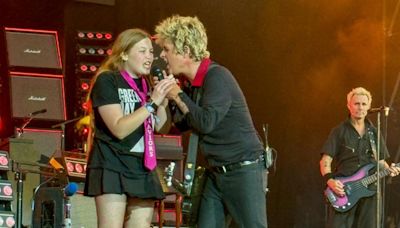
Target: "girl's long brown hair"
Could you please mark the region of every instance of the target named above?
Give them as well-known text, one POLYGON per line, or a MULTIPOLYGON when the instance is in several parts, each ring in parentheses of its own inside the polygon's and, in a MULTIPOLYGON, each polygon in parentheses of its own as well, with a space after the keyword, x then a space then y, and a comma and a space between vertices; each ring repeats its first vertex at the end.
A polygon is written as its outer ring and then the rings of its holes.
POLYGON ((94 131, 94 116, 91 99, 90 99, 93 86, 96 82, 97 78, 102 72, 109 71, 119 71, 123 69, 124 62, 121 56, 128 53, 131 48, 137 43, 146 38, 151 39, 151 36, 145 30, 134 28, 136 29, 128 29, 119 34, 112 47, 112 53, 101 65, 95 75, 91 81, 90 89, 86 99, 88 106, 87 112, 84 114, 90 116, 90 121, 88 135, 86 145, 86 153, 89 154, 92 148, 93 143, 94 131))

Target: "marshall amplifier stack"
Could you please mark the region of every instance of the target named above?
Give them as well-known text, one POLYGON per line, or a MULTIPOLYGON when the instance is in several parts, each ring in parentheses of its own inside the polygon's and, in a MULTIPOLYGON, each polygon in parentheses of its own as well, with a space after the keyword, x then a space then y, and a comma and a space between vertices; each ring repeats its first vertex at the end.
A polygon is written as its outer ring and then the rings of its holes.
POLYGON ((64 80, 60 50, 58 39, 58 35, 56 31, 39 30, 12 28, 5 28, 5 32, 9 71, 9 76, 12 118, 17 118, 34 117, 35 120, 41 120, 62 121, 66 120, 64 85, 64 80))
POLYGON ((47 165, 49 160, 56 152, 62 150, 63 140, 63 129, 49 129, 52 125, 66 121, 66 112, 64 82, 64 73, 58 36, 58 32, 54 31, 22 28, 16 28, 4 27, 8 69, 7 81, 9 86, 10 108, 10 113, 15 129, 15 136, 9 139, 9 152, 13 165, 8 174, 8 178, 12 183, 13 187, 21 181, 14 180, 14 174, 22 173, 23 190, 20 195, 15 187, 14 195, 22 199, 22 205, 18 205, 20 200, 15 197, 12 203, 12 210, 16 218, 16 228, 22 225, 30 226, 32 222, 32 213, 31 202, 38 187, 42 185, 41 178, 40 165, 47 165))

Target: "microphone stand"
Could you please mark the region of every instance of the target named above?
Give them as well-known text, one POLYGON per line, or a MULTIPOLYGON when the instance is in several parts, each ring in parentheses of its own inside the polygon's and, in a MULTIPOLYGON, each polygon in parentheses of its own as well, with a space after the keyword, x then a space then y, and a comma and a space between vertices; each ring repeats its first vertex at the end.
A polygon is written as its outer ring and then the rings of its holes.
MULTIPOLYGON (((381 180, 378 175, 377 185, 376 214, 376 227, 379 228, 384 227, 384 222, 382 218, 384 218, 385 210, 385 183, 386 183, 384 178, 381 180)), ((381 145, 383 145, 382 140, 381 114, 383 110, 384 114, 385 122, 385 138, 387 138, 387 128, 388 116, 390 108, 385 106, 382 106, 380 111, 378 112, 377 113, 377 151, 376 156, 377 164, 377 168, 376 172, 379 173, 382 166, 381 166, 379 162, 381 160, 385 161, 386 157, 386 155, 384 152, 382 158, 380 157, 381 145)))
MULTIPOLYGON (((377 194, 376 192, 377 197, 376 202, 377 202, 376 209, 376 227, 379 228, 381 227, 381 205, 380 207, 381 199, 381 182, 378 176, 377 185, 377 194)), ((377 151, 376 155, 377 165, 377 175, 380 171, 380 163, 379 165, 380 159, 380 153, 381 133, 381 121, 380 123, 381 112, 378 112, 377 115, 377 151)))
POLYGON ((12 171, 15 172, 15 179, 17 182, 17 202, 16 215, 16 219, 15 228, 21 228, 22 226, 23 198, 23 187, 24 183, 23 183, 26 177, 26 173, 34 173, 49 176, 53 176, 56 174, 48 172, 47 172, 28 169, 21 168, 21 165, 26 165, 42 167, 50 168, 49 166, 45 165, 41 165, 37 163, 25 162, 17 162, 13 160, 11 160, 12 167, 12 171))
POLYGON ((19 129, 17 127, 16 130, 16 135, 15 133, 16 138, 20 138, 22 135, 26 126, 31 122, 34 117, 35 116, 29 116, 28 118, 25 118, 24 122, 25 121, 19 129))
POLYGON ((70 197, 66 195, 64 197, 64 206, 65 204, 64 211, 64 221, 62 227, 67 228, 72 228, 71 212, 71 208, 72 206, 70 201, 70 197))
POLYGON ((62 132, 61 139, 62 137, 61 142, 61 151, 63 152, 65 149, 65 126, 70 123, 74 122, 84 117, 76 117, 76 118, 62 122, 58 124, 52 125, 51 128, 54 128, 61 127, 62 132))

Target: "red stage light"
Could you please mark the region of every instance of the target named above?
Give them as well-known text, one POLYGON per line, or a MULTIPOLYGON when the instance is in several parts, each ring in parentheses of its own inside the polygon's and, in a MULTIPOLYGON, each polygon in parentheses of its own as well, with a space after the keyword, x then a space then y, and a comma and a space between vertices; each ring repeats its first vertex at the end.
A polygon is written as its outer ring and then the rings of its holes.
MULTIPOLYGON (((87 82, 82 82, 81 85, 82 90, 86 90, 85 91, 89 89, 90 86, 89 85, 87 82)), ((1 160, 0 163, 1 165, 1 160)))
POLYGON ((85 35, 90 39, 94 38, 94 34, 91 32, 89 32, 85 35))
POLYGON ((106 39, 108 40, 112 39, 112 34, 110 33, 106 33, 105 36, 106 39))
POLYGON ((6 180, 0 180, 0 200, 4 200, 11 201, 13 200, 13 192, 11 182, 10 182, 6 180))
POLYGON ((90 71, 95 72, 97 70, 97 66, 93 65, 90 66, 90 71))
POLYGON ((82 133, 85 135, 87 135, 89 131, 89 130, 86 126, 84 129, 83 127, 82 133))
POLYGON ((76 163, 75 166, 75 168, 76 172, 81 173, 83 173, 83 167, 80 163, 76 163))
POLYGON ((88 102, 84 102, 83 104, 82 102, 82 107, 84 110, 88 110, 89 109, 89 105, 88 102))
POLYGON ((84 72, 88 70, 88 69, 87 65, 82 64, 80 67, 80 70, 84 72))
POLYGON ((8 152, 6 151, 0 151, 0 170, 8 170, 10 169, 9 164, 9 159, 8 152))
POLYGON ((96 38, 98 39, 102 39, 103 38, 103 34, 101 33, 96 33, 96 38))
POLYGON ((112 53, 112 49, 110 48, 111 49, 107 49, 106 53, 108 54, 106 55, 111 55, 112 53))
POLYGON ((8 196, 12 196, 13 192, 12 188, 10 187, 12 186, 4 186, 3 191, 4 195, 8 196))
POLYGON ((0 165, 3 166, 8 166, 9 161, 8 160, 6 157, 2 156, 0 156, 0 165))
POLYGON ((64 152, 64 159, 65 163, 67 166, 67 175, 69 176, 70 180, 76 178, 81 182, 83 177, 84 179, 86 175, 86 158, 87 160, 86 154, 69 152, 64 152))
POLYGON ((74 170, 74 164, 70 162, 68 162, 66 163, 67 169, 68 172, 73 172, 74 170))

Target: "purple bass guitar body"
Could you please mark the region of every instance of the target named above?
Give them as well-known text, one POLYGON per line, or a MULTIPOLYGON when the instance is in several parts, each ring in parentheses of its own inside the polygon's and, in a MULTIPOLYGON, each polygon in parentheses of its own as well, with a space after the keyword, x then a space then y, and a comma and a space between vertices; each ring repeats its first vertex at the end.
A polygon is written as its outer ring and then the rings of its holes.
MULTIPOLYGON (((356 173, 351 176, 347 177, 338 177, 334 179, 339 180, 344 184, 345 196, 339 196, 332 190, 328 186, 325 190, 324 193, 327 199, 333 208, 337 211, 341 212, 345 212, 349 210, 356 205, 356 204, 361 198, 373 196, 376 192, 375 190, 371 190, 367 187, 371 184, 374 183, 379 179, 390 174, 390 170, 386 169, 368 176, 370 170, 376 166, 373 164, 369 164, 359 169, 356 173)), ((397 163, 396 166, 398 167, 400 163, 397 163)))

